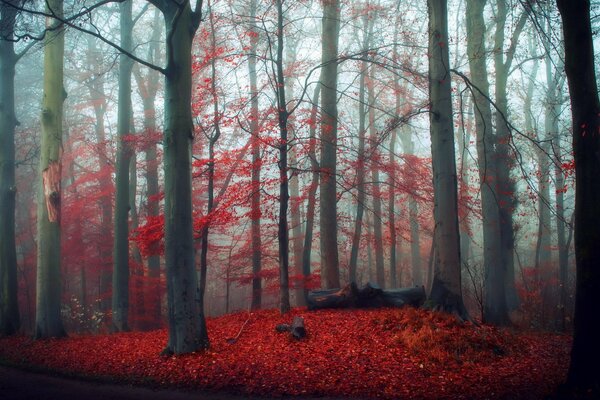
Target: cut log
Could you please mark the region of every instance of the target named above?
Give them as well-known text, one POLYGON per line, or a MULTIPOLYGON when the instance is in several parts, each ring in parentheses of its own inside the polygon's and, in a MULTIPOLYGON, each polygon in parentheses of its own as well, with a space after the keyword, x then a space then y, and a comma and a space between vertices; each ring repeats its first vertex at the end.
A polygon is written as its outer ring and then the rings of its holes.
POLYGON ((294 316, 293 320, 291 325, 287 324, 279 324, 275 327, 276 331, 280 333, 285 332, 289 332, 294 339, 299 340, 306 337, 306 331, 303 318, 299 316, 294 316))
POLYGON ((423 286, 417 287, 383 290, 378 285, 371 283, 367 283, 363 288, 359 289, 356 284, 353 282, 341 289, 320 290, 310 292, 308 296, 308 309, 311 310, 331 308, 367 308, 390 307, 402 307, 407 305, 415 307, 421 306, 427 297, 423 286))

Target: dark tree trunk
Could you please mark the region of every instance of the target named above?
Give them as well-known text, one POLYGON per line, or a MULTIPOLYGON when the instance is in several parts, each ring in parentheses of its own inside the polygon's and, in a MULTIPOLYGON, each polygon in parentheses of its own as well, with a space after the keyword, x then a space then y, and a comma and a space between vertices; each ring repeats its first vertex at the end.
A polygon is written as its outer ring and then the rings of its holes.
POLYGON ((319 175, 316 151, 316 134, 318 106, 320 91, 320 84, 316 84, 312 100, 310 132, 308 157, 309 155, 311 166, 311 173, 312 177, 309 189, 307 206, 306 211, 306 224, 304 241, 302 259, 302 271, 304 283, 304 293, 305 303, 307 303, 308 291, 306 287, 311 270, 311 259, 314 223, 315 213, 316 197, 319 181, 319 175))
POLYGON ((384 290, 375 284, 369 283, 359 290, 358 286, 353 282, 340 289, 332 289, 313 291, 309 293, 308 300, 308 310, 332 308, 359 308, 382 307, 402 307, 407 305, 415 307, 420 307, 425 302, 426 296, 425 291, 423 287, 416 287, 384 290))
POLYGON ((337 234, 337 193, 336 189, 337 178, 336 174, 337 128, 337 64, 339 31, 340 23, 340 5, 339 0, 324 0, 323 5, 322 32, 322 44, 321 101, 322 114, 321 121, 321 151, 320 206, 320 217, 321 265, 321 278, 324 288, 340 287, 337 234))
POLYGON ((201 10, 192 11, 189 4, 186 0, 182 5, 172 2, 160 2, 161 9, 165 17, 167 36, 167 67, 165 73, 165 129, 163 142, 164 147, 165 203, 165 257, 167 276, 169 339, 165 352, 179 354, 208 348, 209 341, 197 283, 194 259, 191 177, 191 146, 193 135, 191 104, 191 53, 193 36, 198 26, 201 10))
MULTIPOLYGON (((118 121, 117 126, 118 141, 116 171, 116 184, 114 254, 113 288, 112 297, 112 330, 117 332, 128 331, 129 327, 129 213, 130 200, 129 195, 129 166, 132 155, 132 150, 125 137, 131 133, 131 115, 132 111, 131 88, 131 73, 133 62, 127 55, 121 53, 119 63, 118 121)), ((120 10, 120 24, 121 46, 127 51, 131 51, 133 47, 132 38, 133 23, 132 18, 132 1, 128 0, 119 4, 120 10)))
MULTIPOLYGON (((159 202, 158 198, 159 192, 157 146, 154 140, 156 132, 156 112, 155 101, 158 89, 160 75, 157 71, 149 70, 145 78, 141 76, 139 69, 134 67, 133 72, 141 96, 144 113, 144 121, 145 135, 151 138, 145 146, 146 178, 146 209, 147 217, 159 217, 159 202)), ((161 324, 161 302, 162 295, 160 285, 160 258, 156 244, 151 254, 148 258, 147 282, 144 289, 145 297, 146 325, 147 329, 158 328, 161 324)), ((147 59, 156 64, 159 60, 159 44, 162 27, 160 19, 160 11, 156 10, 153 20, 152 40, 148 50, 147 59)))
POLYGON ((495 139, 492 130, 492 114, 489 99, 489 86, 486 60, 485 37, 485 25, 483 14, 485 0, 467 0, 467 47, 472 84, 476 87, 473 91, 473 96, 475 115, 479 172, 481 195, 483 226, 483 250, 485 279, 484 283, 485 287, 484 317, 487 322, 502 326, 509 322, 504 283, 505 279, 504 267, 501 262, 500 233, 501 229, 497 201, 497 184, 496 161, 494 154, 495 139))
POLYGON ((447 9, 447 0, 428 0, 429 21, 429 95, 431 104, 430 117, 430 126, 433 170, 435 238, 435 257, 433 281, 429 300, 433 308, 455 313, 464 319, 469 318, 462 299, 460 249, 457 194, 457 182, 452 113, 450 72, 448 68, 449 63, 447 9))
POLYGON ((251 0, 250 7, 250 30, 253 34, 250 38, 250 46, 248 62, 250 86, 251 106, 251 116, 250 127, 252 138, 252 165, 251 178, 252 184, 251 207, 252 212, 251 233, 252 263, 252 271, 253 275, 252 284, 252 298, 251 307, 253 310, 260 309, 262 298, 261 277, 260 279, 262 251, 261 235, 260 182, 261 165, 260 146, 260 135, 258 122, 259 112, 256 64, 257 59, 256 55, 259 31, 256 25, 256 16, 257 0, 251 0))
POLYGON ((287 216, 289 200, 288 181, 288 164, 287 160, 288 152, 288 121, 289 115, 287 109, 284 80, 283 67, 283 17, 282 0, 276 0, 278 19, 278 30, 277 57, 276 61, 277 67, 277 73, 276 82, 278 82, 277 89, 278 121, 280 133, 279 154, 279 186, 280 188, 278 234, 280 286, 280 300, 279 304, 281 314, 285 313, 290 310, 289 289, 289 234, 287 216))
POLYGON ((18 286, 17 277, 17 263, 15 237, 15 210, 16 194, 15 171, 15 128, 18 123, 15 113, 15 67, 18 60, 14 50, 13 34, 17 10, 3 3, 0 7, 0 150, 0 336, 13 334, 17 332, 20 326, 17 291, 18 286))
POLYGON ((593 40, 590 18, 590 0, 556 0, 562 18, 565 47, 565 65, 571 101, 573 146, 576 168, 575 239, 576 267, 577 271, 573 341, 567 384, 589 398, 597 398, 600 394, 600 320, 597 307, 600 302, 600 225, 600 181, 598 177, 600 173, 600 142, 599 138, 600 126, 600 104, 596 79, 593 40))
MULTIPOLYGON (((359 109, 358 142, 358 147, 356 176, 357 204, 356 211, 355 226, 353 235, 349 267, 349 282, 357 282, 357 272, 358 258, 360 247, 360 242, 362 237, 363 217, 366 198, 365 183, 365 147, 366 125, 366 113, 367 115, 365 96, 366 90, 365 83, 367 78, 368 68, 368 62, 364 60, 361 64, 361 73, 359 81, 359 94, 358 105, 359 109)), ((363 51, 367 51, 372 35, 372 19, 368 18, 368 14, 364 14, 364 26, 365 30, 362 47, 363 51)))
MULTIPOLYGON (((204 310, 204 298, 206 287, 208 268, 208 262, 207 258, 208 252, 208 242, 210 223, 210 215, 213 211, 214 205, 214 181, 215 169, 214 158, 215 160, 214 150, 215 146, 221 135, 219 109, 219 98, 217 93, 216 72, 216 58, 212 56, 211 63, 211 86, 213 109, 213 134, 209 137, 208 150, 207 179, 208 179, 207 196, 207 206, 206 215, 209 216, 206 220, 201 232, 200 269, 200 282, 199 286, 200 306, 204 310)), ((211 31, 211 53, 216 55, 216 38, 213 9, 209 0, 209 19, 211 31)))

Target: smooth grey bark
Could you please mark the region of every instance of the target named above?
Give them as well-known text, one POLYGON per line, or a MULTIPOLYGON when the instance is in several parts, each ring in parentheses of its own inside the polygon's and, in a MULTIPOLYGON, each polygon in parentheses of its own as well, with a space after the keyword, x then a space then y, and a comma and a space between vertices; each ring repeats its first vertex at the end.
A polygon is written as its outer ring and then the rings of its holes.
POLYGON ((286 313, 290 310, 289 289, 289 233, 287 216, 289 203, 288 176, 288 122, 289 114, 287 109, 283 68, 283 53, 284 49, 283 38, 283 17, 282 0, 276 0, 277 13, 278 17, 277 21, 278 27, 276 65, 277 98, 278 114, 278 123, 280 136, 279 151, 279 202, 278 235, 279 275, 279 282, 280 286, 279 295, 279 306, 281 314, 286 313))
MULTIPOLYGON (((106 96, 104 86, 105 73, 98 68, 102 63, 102 53, 97 47, 97 39, 88 34, 87 39, 88 48, 87 59, 90 70, 90 78, 87 84, 95 116, 95 124, 94 128, 97 144, 96 146, 100 170, 104 169, 108 170, 113 161, 108 158, 108 146, 106 138, 105 119, 107 108, 106 96)), ((98 308, 101 313, 109 313, 111 305, 110 297, 112 281, 112 254, 110 246, 102 245, 98 249, 101 265, 100 278, 98 290, 98 308)), ((111 195, 105 195, 99 201, 101 216, 100 233, 102 237, 107 239, 105 243, 113 243, 113 203, 111 195)), ((98 179, 99 190, 105 190, 113 186, 110 173, 102 173, 98 179)))
POLYGON ((432 308, 454 313, 464 319, 469 318, 462 300, 460 249, 457 194, 457 182, 452 113, 451 82, 449 66, 447 6, 447 0, 428 0, 429 26, 429 77, 430 121, 434 193, 435 253, 434 273, 430 295, 428 300, 432 308))
POLYGON ((16 334, 20 327, 20 319, 17 292, 18 288, 17 271, 17 262, 15 236, 15 216, 16 194, 15 169, 15 130, 18 123, 15 113, 15 69, 18 59, 14 49, 14 32, 16 17, 16 9, 1 3, 0 8, 0 336, 16 334))
MULTIPOLYGON (((360 243, 362 236, 363 220, 364 210, 366 199, 365 174, 366 163, 365 154, 366 120, 367 113, 366 106, 366 82, 368 71, 368 62, 364 59, 361 63, 361 69, 359 81, 358 110, 359 121, 358 130, 358 146, 356 176, 357 203, 354 233, 353 232, 351 251, 349 266, 349 282, 357 282, 357 268, 360 243)), ((367 13, 363 17, 363 21, 365 33, 363 39, 362 50, 365 51, 369 48, 370 41, 372 36, 373 24, 367 13)))
POLYGON ((576 284, 573 344, 567 381, 567 385, 584 397, 595 398, 600 394, 600 343, 600 314, 597 309, 600 299, 600 218, 600 181, 597 177, 600 173, 600 142, 597 135, 600 130, 600 103, 595 72, 593 40, 590 18, 590 0, 569 1, 556 0, 562 18, 565 49, 565 68, 571 101, 573 145, 576 179, 575 222, 576 284))
POLYGON ((323 288, 335 288, 340 286, 337 234, 337 198, 336 191, 337 175, 336 155, 337 147, 337 69, 338 46, 340 26, 340 0, 323 0, 322 32, 322 57, 321 82, 321 137, 320 216, 321 280, 323 288))
MULTIPOLYGON (((131 274, 136 277, 134 284, 134 299, 136 320, 134 330, 148 330, 148 317, 145 306, 146 302, 145 300, 144 273, 144 262, 140 250, 136 243, 131 243, 131 257, 134 262, 134 267, 131 274)), ((131 216, 131 230, 134 231, 139 228, 139 221, 138 206, 136 202, 137 192, 137 156, 133 153, 129 165, 129 204, 131 216)), ((130 125, 134 128, 133 120, 130 125)))
MULTIPOLYGON (((155 101, 159 86, 159 72, 150 69, 145 77, 143 77, 138 66, 134 65, 133 72, 142 102, 144 114, 144 123, 145 135, 151 137, 145 148, 146 178, 146 214, 148 218, 159 218, 159 202, 158 198, 159 192, 157 146, 153 139, 157 129, 156 122, 156 110, 155 101)), ((147 287, 145 299, 145 305, 146 317, 145 328, 149 329, 158 328, 161 324, 160 260, 156 245, 147 261, 148 271, 147 287)), ((160 12, 157 8, 154 15, 151 42, 148 49, 147 60, 157 64, 159 57, 159 42, 162 30, 162 25, 160 19, 160 12)))
POLYGON ((505 274, 506 300, 509 310, 515 309, 518 305, 518 297, 515 284, 514 259, 514 239, 513 212, 516 207, 516 202, 514 182, 511 177, 511 172, 514 162, 514 158, 510 153, 510 130, 506 119, 509 118, 507 92, 507 82, 518 40, 527 19, 527 12, 522 12, 515 26, 508 49, 504 51, 505 37, 505 28, 507 16, 507 0, 496 0, 496 31, 494 37, 494 48, 498 50, 494 52, 494 68, 496 72, 495 99, 497 108, 495 113, 496 131, 496 154, 499 216, 501 231, 501 258, 505 274))
POLYGON ((313 235, 315 213, 316 195, 319 183, 319 166, 317 161, 316 146, 316 140, 318 106, 321 84, 316 84, 312 99, 312 104, 310 116, 310 131, 308 155, 311 167, 311 180, 307 199, 306 218, 306 224, 302 257, 302 271, 304 283, 304 300, 307 302, 309 291, 306 286, 311 272, 311 259, 313 235))
POLYGON ((260 182, 261 168, 259 119, 259 111, 256 64, 257 58, 256 52, 258 47, 259 31, 256 24, 256 16, 257 0, 251 0, 250 7, 250 17, 249 22, 251 35, 250 38, 250 47, 248 57, 248 63, 250 86, 251 107, 250 116, 250 129, 252 137, 252 161, 251 180, 252 184, 251 207, 251 213, 252 217, 251 226, 252 270, 252 296, 251 307, 253 310, 260 309, 262 298, 262 285, 260 276, 261 268, 262 250, 261 227, 261 203, 260 182))
MULTIPOLYGON (((419 286, 423 285, 423 276, 421 255, 420 248, 420 230, 418 218, 418 205, 414 194, 409 194, 408 199, 410 234, 410 246, 412 273, 412 284, 415 286, 419 286)), ((414 145, 411 133, 409 129, 405 128, 400 136, 404 153, 410 155, 414 155, 414 145)))
MULTIPOLYGON (((61 337, 66 335, 61 318, 61 254, 60 250, 61 234, 60 226, 61 198, 61 158, 63 107, 66 94, 63 84, 64 28, 59 22, 52 18, 47 18, 47 31, 45 39, 44 56, 44 84, 41 120, 42 133, 40 155, 40 181, 39 185, 37 215, 38 244, 36 290, 36 317, 34 334, 35 338, 61 337)), ((59 17, 63 16, 63 0, 47 0, 46 11, 59 17)))
MULTIPOLYGON (((131 75, 133 62, 126 54, 121 54, 119 60, 118 116, 117 127, 118 142, 117 147, 116 176, 116 192, 114 225, 114 260, 112 302, 112 330, 116 332, 129 331, 129 325, 129 211, 130 207, 129 190, 129 167, 132 155, 132 150, 127 140, 127 136, 131 133, 131 118, 132 110, 131 87, 131 75)), ((121 47, 125 50, 131 52, 133 48, 132 37, 133 22, 132 17, 132 0, 127 0, 119 4, 120 14, 120 39, 121 47)))
POLYGON ((467 0, 466 4, 467 50, 472 83, 476 88, 472 91, 475 114, 475 126, 477 141, 478 168, 480 185, 482 216, 483 240, 484 282, 485 294, 483 316, 486 322, 498 325, 505 325, 509 322, 505 291, 505 268, 501 261, 501 241, 500 234, 501 230, 498 205, 497 169, 495 153, 495 139, 492 129, 492 113, 489 101, 489 87, 487 66, 486 62, 487 54, 485 44, 485 25, 483 14, 486 0, 467 0))
MULTIPOLYGON (((292 237, 293 261, 293 273, 297 276, 302 273, 302 264, 303 242, 300 202, 299 175, 295 169, 298 163, 296 147, 292 146, 289 149, 289 162, 292 172, 289 178, 290 202, 290 210, 292 237)), ((294 63, 296 62, 297 42, 289 35, 286 37, 285 56, 286 69, 289 75, 285 77, 286 96, 289 100, 294 98, 294 63)), ((297 285, 295 293, 297 306, 305 306, 304 291, 301 285, 297 285)), ((293 119, 288 119, 288 129, 290 141, 297 142, 296 129, 293 119)))
POLYGON ((167 280, 169 338, 167 346, 163 352, 179 354, 191 352, 209 347, 209 340, 197 282, 194 259, 191 174, 191 151, 193 136, 193 129, 191 105, 191 52, 193 38, 200 22, 202 2, 198 2, 193 12, 188 1, 179 4, 174 2, 153 0, 152 2, 162 11, 165 18, 167 37, 166 43, 167 65, 165 69, 165 117, 163 142, 164 148, 165 216, 165 257, 167 280))
MULTIPOLYGON (((207 178, 208 182, 207 189, 207 205, 206 216, 210 215, 214 208, 214 184, 215 166, 214 161, 215 157, 214 152, 215 147, 221 135, 219 111, 219 98, 217 93, 216 74, 216 58, 212 56, 211 63, 211 86, 213 109, 213 132, 208 138, 208 155, 209 161, 207 165, 207 178)), ((210 217, 205 223, 201 231, 200 268, 200 286, 199 284, 200 307, 204 310, 204 298, 206 287, 208 267, 207 254, 208 256, 208 242, 210 223, 210 217)), ((209 11, 209 21, 211 32, 211 53, 216 54, 216 36, 214 20, 214 15, 210 0, 208 1, 209 11)))
POLYGON ((371 163, 371 168, 373 215, 374 249, 375 253, 376 282, 381 288, 385 288, 385 275, 384 266, 383 243, 382 212, 382 204, 381 199, 379 167, 376 155, 378 153, 379 141, 375 124, 375 95, 373 66, 371 66, 367 83, 368 100, 369 110, 369 128, 370 154, 374 159, 371 163))
MULTIPOLYGON (((401 282, 401 275, 398 270, 398 265, 400 242, 397 238, 395 213, 396 215, 395 205, 396 199, 395 195, 396 179, 396 147, 399 129, 396 125, 391 133, 389 149, 389 162, 388 183, 390 192, 388 202, 388 209, 390 236, 390 256, 389 260, 390 270, 390 287, 393 288, 399 287, 401 282)), ((395 94, 395 114, 396 118, 401 118, 401 88, 399 78, 395 76, 393 85, 395 94)), ((397 15, 396 23, 394 30, 393 61, 397 64, 399 60, 398 50, 400 22, 400 17, 397 15)))

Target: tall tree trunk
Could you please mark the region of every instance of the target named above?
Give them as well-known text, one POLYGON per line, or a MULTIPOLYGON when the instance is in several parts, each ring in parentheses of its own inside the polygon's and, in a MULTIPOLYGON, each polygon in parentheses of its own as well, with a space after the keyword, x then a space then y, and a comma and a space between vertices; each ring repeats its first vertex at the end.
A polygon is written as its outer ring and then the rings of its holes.
MULTIPOLYGON (((38 196, 37 227, 38 241, 36 299, 36 320, 34 336, 39 338, 66 336, 61 319, 61 276, 60 263, 61 259, 60 244, 61 235, 60 224, 61 202, 61 158, 63 105, 66 95, 63 84, 64 30, 62 24, 48 17, 46 27, 51 29, 46 33, 44 52, 44 89, 41 122, 42 133, 40 155, 40 182, 38 196)), ((46 11, 60 18, 63 16, 63 0, 47 0, 46 11)))
POLYGON ((509 322, 505 291, 505 270, 501 262, 500 231, 501 231, 497 198, 498 194, 497 185, 497 168, 494 153, 495 139, 492 130, 492 114, 489 99, 489 86, 486 59, 485 36, 485 25, 483 15, 486 0, 467 0, 467 49, 472 83, 477 88, 473 90, 473 98, 475 114, 475 125, 477 140, 477 148, 483 224, 483 256, 485 276, 484 281, 485 291, 484 318, 487 322, 503 326, 509 322))
MULTIPOLYGON (((302 272, 302 264, 303 242, 300 204, 299 174, 293 171, 290 176, 289 180, 290 198, 290 209, 292 237, 292 242, 294 266, 294 275, 299 276, 302 272)), ((286 46, 285 50, 286 56, 286 68, 289 76, 285 77, 286 97, 290 99, 294 99, 294 64, 296 61, 297 43, 289 35, 286 39, 286 46)), ((304 291, 301 285, 297 285, 296 292, 295 290, 297 306, 305 306, 304 291)), ((289 163, 292 168, 297 168, 298 164, 296 147, 292 146, 289 150, 289 163)), ((290 119, 288 122, 288 131, 292 141, 297 142, 294 120, 290 119)))
MULTIPOLYGON (((395 127, 391 134, 389 149, 389 170, 388 174, 389 190, 390 191, 388 203, 389 226, 390 234, 390 287, 396 288, 401 280, 398 276, 398 259, 397 247, 399 249, 397 237, 395 217, 395 199, 396 176, 395 172, 396 164, 396 147, 398 132, 398 127, 395 127)), ((396 118, 401 118, 401 89, 398 77, 394 77, 395 113, 396 118)), ((398 14, 394 31, 393 61, 397 65, 399 60, 398 50, 400 19, 398 14)))
POLYGON ((198 288, 194 258, 191 176, 191 146, 193 138, 193 130, 191 106, 191 53, 193 37, 198 26, 201 9, 192 12, 189 2, 185 1, 182 5, 170 2, 160 2, 165 19, 167 34, 167 65, 165 73, 165 124, 164 141, 165 211, 165 256, 167 279, 169 338, 165 353, 187 353, 202 349, 208 348, 209 342, 204 315, 198 288))
POLYGON ((321 103, 322 114, 321 123, 321 150, 320 205, 320 231, 321 253, 321 274, 322 288, 336 288, 340 286, 337 234, 336 158, 337 144, 337 68, 338 44, 340 25, 340 0, 323 0, 322 37, 322 42, 321 103))
MULTIPOLYGON (((116 332, 129 331, 128 321, 129 315, 129 210, 130 206, 129 193, 129 169, 132 153, 127 137, 131 132, 131 115, 132 111, 131 88, 131 81, 132 59, 121 53, 119 63, 119 79, 117 131, 118 139, 116 170, 116 191, 115 216, 113 289, 112 296, 112 330, 116 332)), ((133 48, 132 37, 132 1, 128 0, 119 4, 120 12, 120 23, 121 47, 127 51, 131 52, 133 48)))
POLYGON ((279 155, 279 216, 278 229, 280 288, 280 299, 279 304, 281 313, 287 313, 290 309, 289 292, 289 234, 287 216, 289 199, 287 171, 288 167, 287 157, 288 155, 288 121, 289 115, 287 110, 283 69, 283 19, 282 0, 276 0, 278 20, 277 53, 276 63, 277 73, 276 81, 277 87, 278 123, 280 132, 279 155))
POLYGON ((496 127, 496 148, 498 203, 499 208, 501 251, 500 255, 505 274, 506 300, 509 310, 515 309, 519 303, 515 285, 514 262, 514 238, 513 215, 516 200, 514 183, 510 175, 514 160, 510 152, 510 130, 507 122, 508 116, 507 81, 517 43, 527 18, 527 13, 523 11, 516 24, 508 50, 504 51, 504 31, 506 23, 507 11, 506 0, 496 0, 497 5, 495 41, 494 64, 496 75, 495 97, 497 108, 495 113, 496 127))
MULTIPOLYGON (((207 257, 208 251, 208 241, 210 222, 210 216, 214 207, 214 176, 215 172, 214 155, 214 149, 217 142, 221 135, 219 109, 219 100, 217 92, 216 77, 216 58, 213 56, 211 60, 211 90, 213 99, 213 133, 209 138, 208 149, 209 153, 208 157, 209 161, 207 165, 208 184, 207 191, 207 210, 206 212, 207 218, 201 232, 200 272, 200 283, 199 287, 200 293, 200 305, 203 310, 204 307, 204 296, 206 288, 208 265, 207 257)), ((211 54, 216 54, 216 38, 213 9, 210 0, 208 1, 209 9, 209 19, 211 31, 211 54)))
MULTIPOLYGON (((147 76, 143 78, 139 69, 134 66, 133 73, 141 96, 144 113, 144 121, 145 135, 150 138, 145 147, 146 179, 146 214, 148 218, 157 218, 159 214, 159 202, 158 198, 159 192, 157 146, 154 140, 154 136, 156 132, 156 112, 155 101, 159 84, 159 75, 157 71, 149 70, 147 76)), ((160 274, 160 258, 157 247, 148 258, 148 277, 145 289, 145 297, 146 325, 147 329, 158 328, 161 324, 161 303, 160 274)), ((148 50, 147 59, 158 64, 159 54, 159 44, 162 28, 160 13, 157 8, 154 15, 153 22, 152 40, 148 50)))
MULTIPOLYGON (((355 227, 352 239, 352 243, 349 267, 349 282, 357 282, 357 268, 360 243, 362 236, 363 220, 364 210, 366 199, 365 176, 365 147, 366 125, 366 116, 367 114, 365 96, 366 90, 366 82, 368 71, 368 63, 365 59, 361 64, 361 71, 359 81, 359 96, 358 105, 359 109, 358 146, 356 175, 357 203, 355 223, 355 227)), ((366 12, 363 17, 365 33, 363 39, 362 50, 365 51, 369 48, 373 27, 372 19, 368 18, 368 14, 366 12)))
MULTIPOLYGON (((408 198, 410 233, 410 245, 412 273, 412 285, 416 286, 420 286, 424 284, 423 279, 422 262, 420 248, 420 234, 418 216, 419 211, 417 202, 414 194, 409 194, 408 198)), ((414 153, 414 144, 412 139, 410 129, 404 128, 401 137, 403 153, 413 155, 414 153)))
MULTIPOLYGON (((107 108, 104 84, 105 74, 99 68, 102 62, 102 53, 97 47, 97 39, 88 34, 88 52, 87 61, 90 67, 92 76, 89 82, 88 87, 96 119, 95 124, 95 132, 97 143, 97 151, 100 168, 100 176, 98 180, 99 190, 112 194, 112 190, 107 190, 113 186, 110 170, 112 162, 109 157, 104 118, 107 108)), ((100 312, 105 313, 109 312, 111 305, 112 265, 112 254, 111 247, 113 243, 113 203, 111 194, 105 194, 99 201, 101 215, 100 234, 102 238, 106 238, 98 248, 100 263, 99 267, 100 280, 98 290, 99 301, 98 306, 100 312)))
POLYGON ((597 135, 600 130, 600 104, 596 79, 593 40, 590 18, 590 0, 569 1, 557 0, 557 4, 562 17, 565 48, 565 65, 571 101, 573 144, 576 169, 575 236, 576 267, 577 271, 573 341, 567 384, 580 391, 582 397, 595 398, 600 394, 600 344, 600 314, 597 309, 600 299, 600 218, 600 181, 597 177, 600 173, 600 142, 597 135))
POLYGON ((312 105, 310 117, 310 132, 308 156, 311 164, 311 173, 312 177, 309 189, 307 206, 306 211, 306 224, 304 241, 302 259, 302 271, 304 283, 304 296, 305 302, 307 302, 309 290, 307 288, 308 279, 311 272, 311 259, 316 198, 316 194, 319 183, 319 166, 317 161, 316 146, 316 134, 318 106, 321 84, 316 84, 312 100, 312 105))
POLYGON ((447 0, 428 0, 429 22, 429 91, 431 105, 430 116, 430 125, 433 169, 435 238, 435 251, 436 257, 430 300, 434 308, 455 313, 464 319, 469 318, 462 299, 461 280, 460 246, 458 216, 456 161, 455 163, 451 89, 451 80, 449 66, 447 7, 447 0))
POLYGON ((262 298, 262 287, 260 274, 261 270, 262 247, 261 232, 261 208, 260 179, 261 167, 260 144, 260 136, 258 120, 259 116, 259 112, 256 63, 257 57, 258 37, 259 33, 256 24, 256 16, 257 0, 251 0, 250 7, 250 30, 252 34, 250 37, 250 47, 248 61, 251 103, 251 114, 250 127, 252 138, 252 161, 251 180, 252 184, 251 207, 252 220, 251 225, 252 271, 253 276, 252 283, 252 298, 251 307, 253 310, 260 309, 262 298))
POLYGON ((376 272, 376 282, 380 287, 385 288, 385 277, 383 247, 382 216, 382 210, 380 184, 378 148, 379 142, 377 131, 375 127, 375 95, 373 66, 371 66, 367 84, 369 112, 370 153, 371 157, 371 169, 373 213, 374 239, 375 260, 376 272))
POLYGON ((17 262, 15 236, 15 212, 16 194, 15 171, 15 128, 18 123, 15 113, 15 68, 17 61, 17 56, 14 51, 13 31, 15 27, 16 9, 2 3, 0 7, 0 168, 0 336, 11 335, 17 332, 20 327, 20 319, 17 292, 18 288, 17 275, 17 262))
MULTIPOLYGON (((143 259, 137 244, 131 243, 131 257, 135 264, 135 269, 132 274, 136 276, 134 289, 135 297, 135 313, 136 325, 133 329, 142 330, 150 329, 148 325, 149 316, 145 306, 146 302, 145 297, 146 293, 144 292, 145 286, 145 271, 143 259)), ((139 226, 139 218, 138 209, 136 201, 137 193, 137 160, 134 152, 129 165, 129 205, 131 213, 131 228, 134 232, 139 226)), ((133 120, 131 126, 134 128, 133 120)))

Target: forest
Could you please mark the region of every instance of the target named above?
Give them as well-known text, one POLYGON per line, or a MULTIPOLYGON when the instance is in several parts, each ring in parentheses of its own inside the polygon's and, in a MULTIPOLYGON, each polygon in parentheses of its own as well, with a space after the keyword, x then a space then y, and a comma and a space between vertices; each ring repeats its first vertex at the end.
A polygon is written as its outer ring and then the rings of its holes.
POLYGON ((600 104, 597 81, 600 74, 600 0, 0 0, 0 366, 105 382, 262 396, 435 399, 600 398, 600 104))

